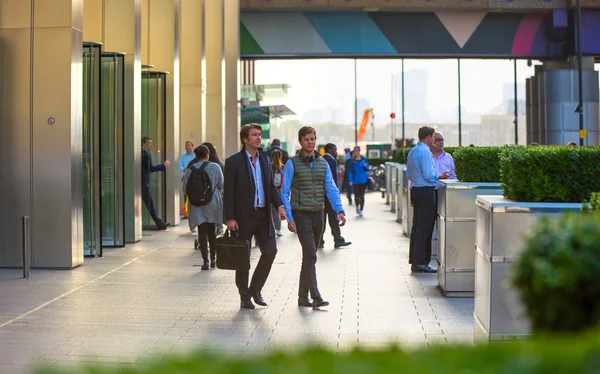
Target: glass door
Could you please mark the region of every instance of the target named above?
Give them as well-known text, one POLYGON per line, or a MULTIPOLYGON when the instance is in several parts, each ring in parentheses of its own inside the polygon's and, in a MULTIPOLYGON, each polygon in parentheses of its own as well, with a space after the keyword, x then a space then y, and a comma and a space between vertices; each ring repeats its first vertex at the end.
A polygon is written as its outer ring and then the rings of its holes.
POLYGON ((102 248, 100 238, 100 180, 99 150, 100 84, 100 64, 101 44, 95 43, 83 43, 83 88, 82 157, 83 187, 82 185, 83 205, 83 236, 84 256, 102 256, 102 248))
MULTIPOLYGON (((166 73, 155 71, 142 71, 142 137, 148 137, 152 139, 152 148, 150 152, 153 164, 159 164, 165 161, 166 112, 166 73)), ((150 173, 150 191, 158 215, 161 219, 166 220, 166 173, 162 172, 150 173)), ((142 219, 143 229, 153 229, 156 227, 148 211, 144 205, 142 219)))
POLYGON ((102 110, 100 131, 101 183, 101 224, 102 245, 108 247, 120 247, 125 245, 124 196, 124 169, 123 146, 124 111, 124 62, 125 54, 120 53, 104 52, 102 56, 101 83, 101 106, 102 110))

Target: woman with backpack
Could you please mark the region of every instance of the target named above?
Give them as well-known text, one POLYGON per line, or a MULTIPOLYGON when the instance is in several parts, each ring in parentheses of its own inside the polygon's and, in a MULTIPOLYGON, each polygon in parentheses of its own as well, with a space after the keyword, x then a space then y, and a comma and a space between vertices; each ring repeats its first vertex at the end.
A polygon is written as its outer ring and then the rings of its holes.
MULTIPOLYGON (((283 153, 278 149, 273 149, 271 156, 272 158, 271 168, 272 168, 273 179, 276 189, 280 194, 282 186, 283 180, 283 174, 284 166, 282 162, 283 153)), ((277 237, 282 237, 283 235, 281 231, 281 222, 278 218, 278 213, 276 209, 272 207, 273 211, 273 219, 277 237)))
POLYGON ((196 159, 196 163, 187 168, 184 177, 182 189, 184 194, 188 196, 189 202, 188 221, 190 229, 198 227, 198 242, 203 260, 202 270, 209 270, 209 259, 208 246, 210 242, 210 268, 216 268, 216 236, 215 225, 223 223, 223 201, 222 197, 223 187, 223 175, 219 165, 209 161, 209 150, 205 145, 200 145, 194 149, 196 159))

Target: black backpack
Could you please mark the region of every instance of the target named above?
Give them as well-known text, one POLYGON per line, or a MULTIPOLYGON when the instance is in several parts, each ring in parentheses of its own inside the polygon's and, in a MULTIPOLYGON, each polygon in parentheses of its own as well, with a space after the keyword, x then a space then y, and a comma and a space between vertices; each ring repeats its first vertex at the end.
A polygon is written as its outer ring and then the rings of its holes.
POLYGON ((203 206, 211 202, 214 191, 211 181, 205 169, 209 162, 207 161, 199 168, 192 166, 192 170, 187 182, 186 193, 190 203, 195 206, 203 206))

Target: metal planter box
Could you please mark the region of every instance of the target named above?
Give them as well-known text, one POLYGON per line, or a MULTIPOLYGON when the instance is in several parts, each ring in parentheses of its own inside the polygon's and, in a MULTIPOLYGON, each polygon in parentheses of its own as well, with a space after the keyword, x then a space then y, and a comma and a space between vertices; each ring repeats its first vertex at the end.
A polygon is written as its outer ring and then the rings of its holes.
POLYGON ((398 164, 395 169, 396 175, 395 193, 396 195, 396 221, 400 223, 402 222, 403 206, 403 185, 404 175, 403 171, 407 169, 405 164, 398 164))
POLYGON ((476 201, 478 195, 502 195, 501 183, 485 183, 463 182, 455 180, 440 180, 438 184, 438 217, 437 226, 438 248, 438 283, 441 289, 447 297, 473 297, 475 286, 475 259, 476 201))
POLYGON ((390 196, 392 191, 392 184, 391 180, 392 176, 392 168, 393 162, 385 162, 385 190, 386 192, 385 197, 385 201, 386 205, 389 205, 391 200, 390 196))
POLYGON ((408 187, 408 180, 406 172, 406 169, 402 169, 402 195, 401 193, 402 200, 402 226, 403 234, 409 237, 412 227, 413 209, 410 203, 410 191, 408 187))
POLYGON ((522 247, 522 235, 528 232, 539 218, 543 216, 558 218, 561 214, 568 211, 577 212, 581 211, 582 203, 547 203, 515 202, 500 196, 477 196, 476 227, 475 297, 474 305, 475 337, 476 342, 494 340, 506 340, 523 339, 530 335, 530 325, 516 292, 508 283, 511 276, 512 267, 522 247))

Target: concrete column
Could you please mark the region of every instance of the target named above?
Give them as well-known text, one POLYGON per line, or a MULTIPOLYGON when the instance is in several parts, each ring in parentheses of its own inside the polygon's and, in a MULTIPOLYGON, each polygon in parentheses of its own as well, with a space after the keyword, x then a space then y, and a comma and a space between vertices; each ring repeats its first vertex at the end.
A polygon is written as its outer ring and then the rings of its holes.
POLYGON ((202 95, 202 102, 203 115, 202 140, 211 142, 216 147, 217 151, 224 160, 229 155, 225 150, 224 102, 223 97, 223 39, 223 0, 210 0, 204 2, 204 52, 202 60, 202 78, 205 83, 205 90, 202 95))
POLYGON ((83 7, 82 0, 28 1, 0 0, 0 54, 2 58, 0 87, 3 94, 0 98, 0 161, 3 166, 0 170, 0 178, 3 182, 0 202, 0 267, 18 267, 22 265, 21 243, 21 216, 30 216, 31 267, 70 269, 83 263, 82 176, 82 51, 83 7))
POLYGON ((240 29, 240 0, 223 0, 223 34, 224 62, 223 91, 224 118, 225 134, 224 155, 230 155, 240 150, 239 129, 240 131, 240 107, 239 103, 240 91, 240 45, 239 41, 240 29))
POLYGON ((147 51, 147 60, 149 64, 154 65, 154 70, 168 72, 166 82, 166 136, 165 159, 170 161, 174 164, 166 170, 166 220, 174 225, 178 225, 180 221, 180 202, 181 176, 177 166, 180 150, 180 81, 179 60, 180 40, 179 36, 180 28, 180 0, 148 0, 147 17, 144 22, 147 27, 147 39, 143 41, 144 50, 147 51))
POLYGON ((181 119, 180 126, 180 150, 182 154, 185 149, 185 142, 190 140, 197 146, 204 141, 202 137, 202 66, 203 36, 203 0, 181 0, 181 45, 180 62, 181 72, 180 115, 181 119))
POLYGON ((132 243, 141 240, 142 236, 141 164, 141 9, 141 0, 123 0, 115 1, 93 0, 84 0, 84 37, 85 41, 103 42, 103 52, 125 52, 124 112, 124 135, 125 193, 124 199, 125 207, 125 242, 132 243))

